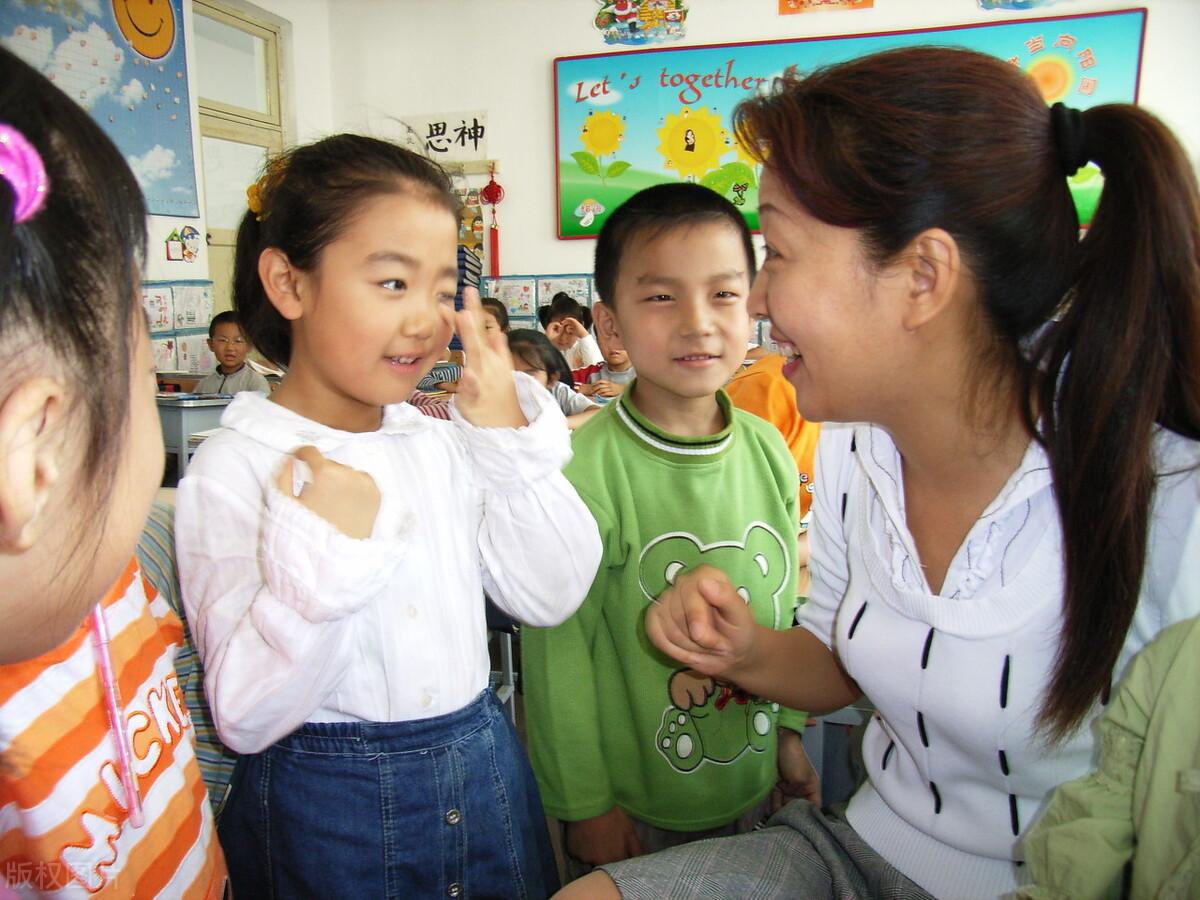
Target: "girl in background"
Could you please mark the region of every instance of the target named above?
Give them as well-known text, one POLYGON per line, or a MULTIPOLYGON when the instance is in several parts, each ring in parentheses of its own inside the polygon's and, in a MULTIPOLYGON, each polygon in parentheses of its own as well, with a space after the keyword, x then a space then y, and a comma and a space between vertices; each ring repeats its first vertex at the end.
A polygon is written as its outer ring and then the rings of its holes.
POLYGON ((221 898, 226 875, 195 753, 191 721, 178 699, 173 658, 182 640, 182 625, 145 579, 133 558, 136 542, 163 472, 163 448, 155 401, 155 368, 144 314, 138 301, 140 264, 145 248, 146 211, 137 183, 119 151, 81 107, 8 51, 0 47, 0 440, 0 757, 0 896, 221 898), (97 379, 94 362, 99 347, 116 358, 97 379))
POLYGON ((484 326, 486 331, 498 330, 506 333, 509 329, 509 321, 508 312, 505 304, 496 298, 488 297, 482 297, 480 301, 482 309, 485 315, 484 326))
POLYGON ((234 300, 249 337, 266 357, 288 366, 288 375, 271 397, 243 393, 226 409, 220 432, 205 442, 178 489, 177 548, 184 599, 206 670, 206 688, 222 741, 242 755, 220 825, 236 893, 245 896, 544 896, 558 881, 537 789, 515 731, 490 688, 483 592, 520 622, 559 623, 580 604, 601 552, 594 522, 559 470, 571 453, 562 414, 532 379, 514 375, 503 336, 485 337, 477 294, 467 291, 466 309, 455 316, 457 206, 444 173, 430 161, 387 142, 344 133, 291 151, 271 163, 238 230, 234 300), (468 359, 447 423, 421 414, 404 401, 446 345, 456 327, 468 359))
POLYGON ((549 390, 565 416, 569 427, 573 430, 581 425, 602 408, 575 389, 572 373, 563 355, 545 334, 533 329, 514 329, 508 333, 508 342, 515 370, 528 374, 549 390))
POLYGON ((539 322, 554 346, 561 351, 575 377, 575 383, 586 383, 588 376, 603 363, 604 358, 595 339, 591 334, 592 322, 591 310, 583 306, 564 291, 554 295, 549 305, 538 309, 539 322))

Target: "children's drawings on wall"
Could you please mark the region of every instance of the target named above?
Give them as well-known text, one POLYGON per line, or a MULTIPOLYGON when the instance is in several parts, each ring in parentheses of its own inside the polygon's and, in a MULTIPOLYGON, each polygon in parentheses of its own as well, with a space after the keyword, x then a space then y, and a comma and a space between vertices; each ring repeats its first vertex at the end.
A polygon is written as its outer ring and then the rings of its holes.
MULTIPOLYGON (((723 194, 741 209, 752 229, 758 229, 758 165, 733 132, 730 113, 739 101, 764 88, 793 65, 800 73, 881 50, 923 44, 959 46, 994 55, 1030 73, 1048 104, 1061 101, 1078 108, 1136 100, 1146 10, 1132 10, 955 26, 931 30, 624 52, 555 59, 557 201, 559 238, 594 237, 610 212, 635 192, 654 184, 673 181, 695 181, 723 194)), ((1098 172, 1088 166, 1070 182, 1083 223, 1088 221, 1101 183, 1098 172)))
POLYGON ((142 289, 142 299, 149 325, 149 330, 151 334, 173 331, 175 327, 173 292, 170 286, 149 286, 142 289))
POLYGON ((154 283, 142 285, 142 302, 148 319, 157 372, 177 371, 207 374, 216 364, 215 358, 207 346, 207 329, 213 313, 213 289, 211 282, 154 283))
POLYGON ((173 372, 178 371, 178 364, 176 342, 174 335, 168 337, 156 338, 151 339, 152 351, 154 355, 156 372, 173 372))
POLYGON ((177 346, 177 371, 184 372, 195 375, 206 375, 215 370, 217 363, 215 356, 207 345, 207 332, 199 332, 192 334, 180 334, 176 336, 177 346))
POLYGON ((592 295, 592 280, 590 276, 584 275, 571 276, 571 275, 538 278, 537 284, 538 294, 538 306, 548 306, 557 292, 565 293, 584 306, 590 306, 593 300, 592 295))
POLYGON ((0 3, 0 43, 41 72, 91 114, 121 151, 137 178, 152 215, 199 217, 191 127, 182 0, 46 0, 0 3))
POLYGON ((607 44, 641 45, 679 40, 685 36, 685 23, 688 11, 684 0, 598 0, 600 8, 595 14, 593 23, 607 44))
POLYGON ((178 329, 203 328, 207 329, 213 314, 213 289, 211 284, 188 284, 186 285, 175 285, 172 289, 174 305, 174 327, 178 329))
POLYGON ((531 277, 508 277, 496 278, 486 277, 482 280, 484 295, 494 297, 505 304, 510 317, 522 318, 533 317, 536 313, 536 280, 531 277))

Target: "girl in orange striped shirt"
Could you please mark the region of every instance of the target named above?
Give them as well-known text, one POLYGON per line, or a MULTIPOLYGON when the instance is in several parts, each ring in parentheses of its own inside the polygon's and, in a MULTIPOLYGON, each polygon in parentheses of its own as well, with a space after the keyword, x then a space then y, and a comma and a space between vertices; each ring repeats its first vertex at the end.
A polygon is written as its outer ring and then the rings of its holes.
POLYGON ((182 626, 130 559, 162 472, 163 452, 154 400, 155 374, 145 321, 137 303, 138 261, 144 253, 146 211, 135 179, 119 152, 82 108, 6 50, 0 47, 0 585, 0 900, 12 896, 221 897, 225 881, 224 865, 194 754, 190 720, 176 684, 173 660, 182 626), (90 369, 95 348, 122 348, 100 381, 90 369))

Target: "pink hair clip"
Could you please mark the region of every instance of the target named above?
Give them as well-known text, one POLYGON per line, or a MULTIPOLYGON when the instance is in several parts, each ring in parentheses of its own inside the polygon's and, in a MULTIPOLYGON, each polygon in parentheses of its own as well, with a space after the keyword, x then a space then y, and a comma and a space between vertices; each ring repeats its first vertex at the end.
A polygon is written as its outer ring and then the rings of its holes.
POLYGON ((9 183, 14 194, 13 220, 17 225, 27 221, 39 212, 44 205, 48 191, 48 180, 43 162, 36 148, 16 128, 0 122, 0 176, 9 183))

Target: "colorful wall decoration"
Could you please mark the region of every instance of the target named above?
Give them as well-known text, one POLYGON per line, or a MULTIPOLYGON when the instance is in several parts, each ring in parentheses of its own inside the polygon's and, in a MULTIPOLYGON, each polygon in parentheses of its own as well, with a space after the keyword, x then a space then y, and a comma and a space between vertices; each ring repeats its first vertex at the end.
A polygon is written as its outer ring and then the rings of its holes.
POLYGON ((816 11, 866 9, 873 8, 875 0, 778 0, 779 14, 784 15, 816 11))
MULTIPOLYGON (((757 229, 757 166, 731 133, 730 115, 736 103, 794 65, 804 71, 884 49, 921 44, 960 46, 991 54, 1027 71, 1037 81, 1048 104, 1060 100, 1080 109, 1108 102, 1136 102, 1146 13, 1145 9, 1129 10, 865 35, 635 51, 557 58, 554 63, 558 236, 564 239, 594 237, 609 211, 638 190, 653 184, 676 180, 698 181, 726 196, 742 209, 751 227, 757 229)), ((1088 221, 1102 182, 1097 170, 1089 165, 1071 180, 1083 222, 1088 221)))
POLYGON ((182 0, 28 0, 0 4, 0 43, 47 76, 92 115, 124 155, 141 186, 151 215, 199 217, 199 211, 192 139, 182 0))
POLYGON ((688 11, 684 0, 598 0, 599 4, 593 23, 607 44, 641 45, 681 40, 686 34, 685 23, 688 11))

